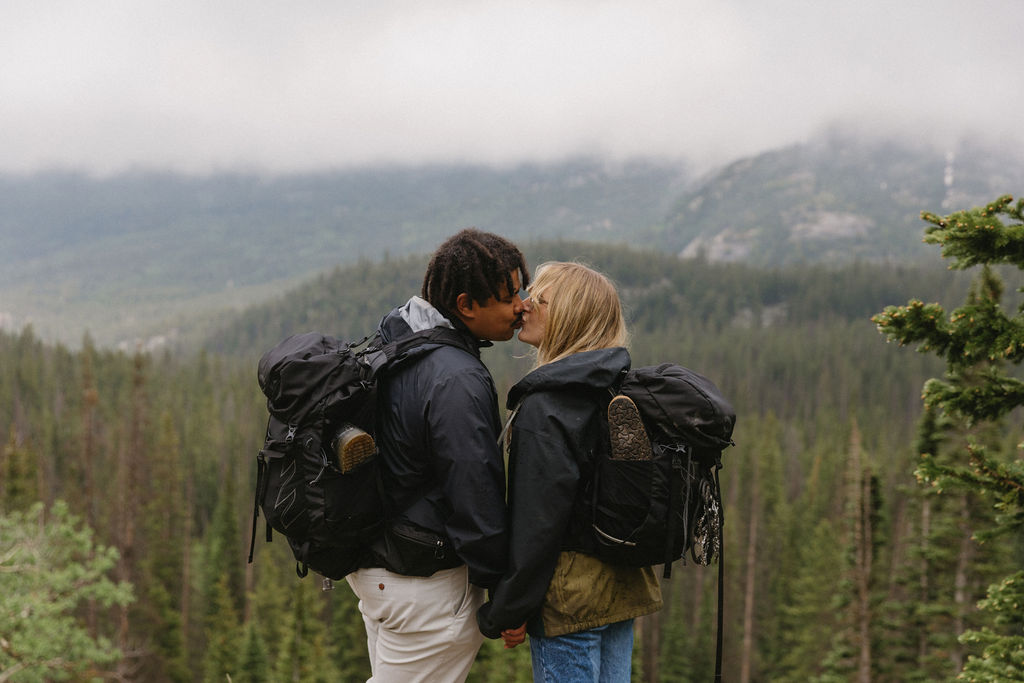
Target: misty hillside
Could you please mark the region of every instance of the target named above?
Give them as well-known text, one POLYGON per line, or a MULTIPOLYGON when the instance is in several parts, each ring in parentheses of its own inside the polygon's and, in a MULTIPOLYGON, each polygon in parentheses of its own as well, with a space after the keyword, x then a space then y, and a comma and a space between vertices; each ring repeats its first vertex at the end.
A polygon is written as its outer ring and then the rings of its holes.
POLYGON ((198 177, 140 172, 101 179, 66 173, 0 177, 0 328, 19 329, 29 322, 41 337, 77 345, 86 329, 101 346, 141 337, 173 342, 231 311, 268 299, 336 266, 427 253, 453 231, 470 225, 494 231, 524 243, 541 238, 638 245, 665 253, 770 266, 792 263, 843 263, 851 260, 913 262, 934 260, 934 250, 921 245, 920 210, 949 211, 984 203, 1001 194, 1024 192, 1024 160, 966 147, 954 155, 833 135, 808 143, 741 160, 695 180, 681 165, 648 161, 614 165, 582 159, 557 165, 502 168, 451 166, 364 169, 275 177, 239 174, 198 177))
POLYGON ((740 160, 696 183, 678 198, 657 238, 665 248, 691 257, 703 252, 711 260, 740 261, 768 266, 804 262, 830 263, 860 260, 879 262, 907 262, 935 256, 921 244, 923 229, 921 210, 943 213, 983 205, 1004 194, 1024 194, 1024 161, 1001 151, 962 145, 959 149, 947 151, 912 148, 893 143, 873 142, 836 133, 812 141, 740 160))
POLYGON ((367 169, 267 178, 249 175, 198 177, 142 173, 95 179, 72 173, 0 178, 0 327, 18 328, 30 321, 42 336, 76 343, 85 329, 102 345, 140 334, 151 335, 165 329, 170 321, 195 317, 197 312, 243 306, 266 298, 335 265, 429 251, 457 229, 474 225, 519 239, 539 237, 620 240, 662 219, 683 185, 684 171, 679 166, 646 162, 611 166, 587 160, 554 165, 494 169, 475 166, 367 169))

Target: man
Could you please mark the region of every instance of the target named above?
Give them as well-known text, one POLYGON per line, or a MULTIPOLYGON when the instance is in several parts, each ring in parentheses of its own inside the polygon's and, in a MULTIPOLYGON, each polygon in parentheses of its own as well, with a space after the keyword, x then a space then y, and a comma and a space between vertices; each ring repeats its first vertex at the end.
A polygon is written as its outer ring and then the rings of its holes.
POLYGON ((464 681, 483 639, 474 615, 484 600, 484 590, 494 585, 505 569, 507 537, 503 456, 497 444, 501 426, 493 380, 480 359, 480 347, 509 340, 520 326, 523 304, 518 292, 529 283, 525 260, 516 246, 496 235, 471 229, 452 236, 436 250, 428 266, 421 293, 382 319, 381 330, 386 342, 430 328, 450 328, 459 334, 465 348, 447 344, 427 344, 414 359, 389 371, 378 384, 377 436, 388 520, 386 536, 375 548, 373 564, 346 577, 357 597, 366 628, 373 682, 464 681))

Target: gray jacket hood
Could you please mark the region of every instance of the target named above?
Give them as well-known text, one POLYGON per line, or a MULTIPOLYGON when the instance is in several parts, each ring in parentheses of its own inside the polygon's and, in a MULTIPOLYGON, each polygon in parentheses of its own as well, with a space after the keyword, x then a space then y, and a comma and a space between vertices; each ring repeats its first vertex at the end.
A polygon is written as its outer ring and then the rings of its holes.
POLYGON ((454 325, 439 311, 427 301, 418 296, 413 296, 403 305, 393 310, 383 318, 380 324, 380 328, 385 341, 389 342, 412 333, 436 327, 445 327, 451 329, 456 329, 454 325))

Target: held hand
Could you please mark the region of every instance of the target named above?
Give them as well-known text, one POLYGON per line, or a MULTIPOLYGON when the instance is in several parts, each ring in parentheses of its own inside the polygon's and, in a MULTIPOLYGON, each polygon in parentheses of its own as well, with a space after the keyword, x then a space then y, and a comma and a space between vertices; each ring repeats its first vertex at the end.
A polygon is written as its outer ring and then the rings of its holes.
POLYGON ((501 636, 504 642, 505 649, 511 649, 523 643, 526 637, 526 623, 515 629, 508 629, 501 632, 501 636))

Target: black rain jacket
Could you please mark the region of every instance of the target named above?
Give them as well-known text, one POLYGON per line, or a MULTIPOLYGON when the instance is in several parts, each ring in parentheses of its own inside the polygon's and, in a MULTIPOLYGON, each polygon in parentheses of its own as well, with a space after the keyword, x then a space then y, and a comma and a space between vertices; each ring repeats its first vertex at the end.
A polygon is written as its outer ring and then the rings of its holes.
POLYGON ((496 442, 501 428, 496 393, 490 373, 480 359, 479 348, 491 343, 477 340, 459 320, 450 321, 420 297, 413 297, 407 304, 386 315, 379 326, 385 343, 436 325, 452 327, 466 335, 475 354, 453 346, 438 345, 430 351, 387 371, 379 382, 376 435, 382 460, 382 482, 389 523, 385 539, 375 546, 376 563, 398 573, 425 577, 438 569, 467 564, 471 583, 487 588, 493 586, 505 568, 507 552, 507 517, 504 503, 505 481, 504 462, 496 442))
POLYGON ((543 635, 537 620, 562 550, 586 551, 585 534, 589 485, 597 450, 608 447, 604 411, 614 391, 631 365, 627 349, 618 347, 577 353, 534 370, 512 388, 508 398, 508 409, 517 411, 512 420, 509 461, 510 550, 508 570, 477 615, 482 634, 495 639, 503 629, 514 628, 530 620, 529 633, 543 635))

